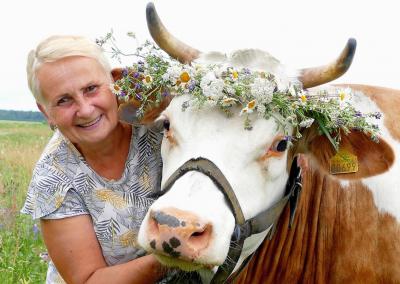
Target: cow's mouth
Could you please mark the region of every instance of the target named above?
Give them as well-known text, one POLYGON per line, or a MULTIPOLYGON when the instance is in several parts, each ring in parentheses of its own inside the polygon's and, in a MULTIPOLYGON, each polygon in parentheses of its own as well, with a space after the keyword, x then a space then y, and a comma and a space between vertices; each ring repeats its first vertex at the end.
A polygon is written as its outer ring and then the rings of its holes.
POLYGON ((190 272, 192 271, 205 270, 203 269, 210 270, 212 269, 216 266, 212 264, 197 263, 197 262, 185 260, 168 256, 162 254, 154 253, 155 256, 163 265, 174 268, 178 268, 184 271, 190 272))

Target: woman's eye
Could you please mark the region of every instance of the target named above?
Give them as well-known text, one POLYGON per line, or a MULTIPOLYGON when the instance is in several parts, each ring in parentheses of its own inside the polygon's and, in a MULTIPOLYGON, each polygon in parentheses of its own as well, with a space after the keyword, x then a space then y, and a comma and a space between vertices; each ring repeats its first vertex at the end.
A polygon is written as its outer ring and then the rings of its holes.
POLYGON ((279 152, 283 152, 287 149, 288 143, 289 142, 285 139, 281 140, 279 140, 275 142, 273 146, 270 148, 274 151, 279 152))
POLYGON ((97 89, 97 85, 91 85, 86 88, 86 92, 91 93, 95 92, 97 89))
POLYGON ((57 101, 57 106, 62 106, 67 104, 72 100, 68 97, 63 97, 57 101))
POLYGON ((167 119, 166 118, 163 122, 163 128, 167 131, 171 130, 170 129, 170 121, 167 119))

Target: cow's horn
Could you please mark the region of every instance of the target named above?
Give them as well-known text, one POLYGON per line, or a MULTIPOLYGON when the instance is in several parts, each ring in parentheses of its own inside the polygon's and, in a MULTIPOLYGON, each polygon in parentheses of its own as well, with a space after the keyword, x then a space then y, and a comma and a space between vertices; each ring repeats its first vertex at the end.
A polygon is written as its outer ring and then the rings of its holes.
POLYGON ((304 88, 309 88, 323 84, 331 81, 341 76, 347 71, 351 64, 355 53, 356 47, 356 41, 354 38, 350 38, 347 43, 344 49, 340 55, 335 61, 330 64, 322 66, 310 68, 301 69, 300 72, 299 79, 303 85, 304 88))
POLYGON ((171 34, 169 32, 162 23, 158 16, 153 3, 147 3, 146 14, 147 22, 150 33, 154 40, 159 46, 162 49, 172 57, 178 60, 182 63, 189 63, 200 56, 200 51, 189 46, 182 42, 176 38, 171 34))

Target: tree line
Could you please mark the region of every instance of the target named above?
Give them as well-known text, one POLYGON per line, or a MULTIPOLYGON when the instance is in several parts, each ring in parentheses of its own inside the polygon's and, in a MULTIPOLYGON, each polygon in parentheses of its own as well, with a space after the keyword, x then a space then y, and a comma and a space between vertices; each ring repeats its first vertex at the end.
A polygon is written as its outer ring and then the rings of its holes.
POLYGON ((0 120, 4 120, 23 121, 34 121, 41 122, 45 121, 45 119, 41 112, 35 111, 27 111, 7 110, 0 110, 0 120))

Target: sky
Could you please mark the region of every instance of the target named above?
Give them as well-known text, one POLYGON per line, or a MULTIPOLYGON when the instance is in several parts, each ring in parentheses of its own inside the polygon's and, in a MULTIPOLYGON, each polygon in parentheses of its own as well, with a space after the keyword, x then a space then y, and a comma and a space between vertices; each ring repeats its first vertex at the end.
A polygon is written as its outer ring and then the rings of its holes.
MULTIPOLYGON (((267 51, 286 65, 293 68, 302 68, 327 64, 338 56, 350 37, 357 39, 357 49, 353 64, 345 75, 333 82, 336 83, 351 83, 375 85, 400 89, 399 69, 400 63, 400 15, 395 0, 337 0, 333 1, 317 0, 248 0, 244 1, 226 0, 153 0, 155 6, 161 19, 170 32, 184 42, 204 52, 214 50, 228 53, 236 49, 245 48, 257 48, 267 51)), ((133 51, 136 45, 125 36, 127 32, 134 32, 140 41, 151 38, 147 30, 145 11, 147 0, 114 1, 94 0, 70 0, 66 1, 50 0, 13 0, 0 3, 0 63, 0 109, 27 110, 37 110, 36 104, 27 86, 25 66, 28 52, 36 47, 39 42, 51 35, 60 34, 83 35, 94 40, 103 36, 112 29, 119 45, 126 52, 133 51)), ((112 61, 112 66, 122 66, 119 62, 112 61)), ((122 65, 128 64, 133 59, 127 59, 122 65)))

